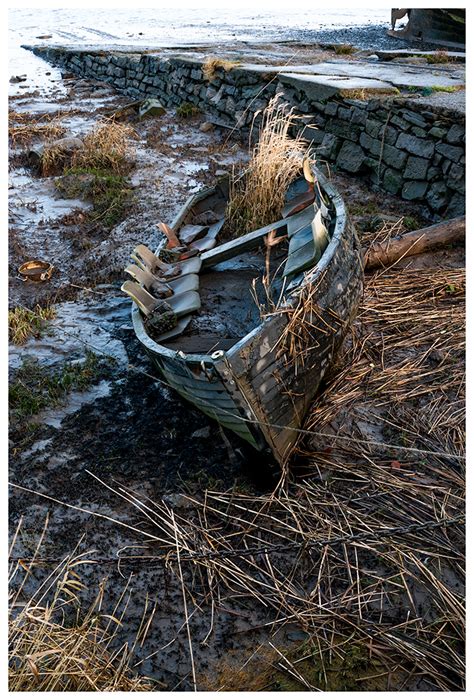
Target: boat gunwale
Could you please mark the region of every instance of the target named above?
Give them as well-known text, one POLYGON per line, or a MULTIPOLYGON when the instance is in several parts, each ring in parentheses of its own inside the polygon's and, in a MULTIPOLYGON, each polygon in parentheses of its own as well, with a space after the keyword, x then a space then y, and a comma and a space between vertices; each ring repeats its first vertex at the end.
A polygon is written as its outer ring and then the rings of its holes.
MULTIPOLYGON (((314 283, 327 267, 339 244, 346 228, 347 218, 346 208, 341 195, 324 174, 317 169, 313 167, 318 182, 326 194, 330 199, 335 211, 335 223, 333 235, 318 263, 306 273, 302 282, 293 289, 285 304, 279 308, 293 308, 297 302, 299 293, 307 286, 314 283)), ((172 350, 150 338, 145 330, 142 318, 138 307, 132 303, 132 320, 135 334, 142 345, 155 355, 162 356, 171 359, 179 359, 191 364, 215 364, 216 360, 221 360, 228 354, 237 352, 267 325, 273 322, 273 317, 264 318, 260 323, 226 351, 218 351, 218 357, 213 357, 216 353, 209 354, 199 353, 185 353, 179 350, 172 350)), ((217 185, 210 188, 206 188, 199 192, 190 196, 178 213, 172 224, 172 228, 176 228, 192 206, 216 190, 217 185)), ((212 253, 217 253, 222 246, 218 246, 207 254, 207 266, 211 266, 212 253)))

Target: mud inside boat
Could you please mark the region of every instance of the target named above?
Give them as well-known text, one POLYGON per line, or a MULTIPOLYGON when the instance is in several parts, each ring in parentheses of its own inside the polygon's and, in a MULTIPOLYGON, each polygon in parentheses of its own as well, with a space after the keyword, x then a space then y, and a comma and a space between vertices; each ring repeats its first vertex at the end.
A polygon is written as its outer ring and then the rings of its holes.
MULTIPOLYGON (((267 251, 265 247, 260 247, 258 250, 247 252, 202 272, 199 277, 199 291, 201 298, 201 308, 194 316, 189 326, 183 334, 162 343, 167 348, 184 352, 209 354, 217 350, 228 350, 261 322, 261 314, 259 306, 269 308, 264 281, 267 251)), ((273 301, 277 303, 283 284, 282 271, 288 252, 288 245, 286 240, 270 250, 269 262, 270 282, 268 289, 273 301)))

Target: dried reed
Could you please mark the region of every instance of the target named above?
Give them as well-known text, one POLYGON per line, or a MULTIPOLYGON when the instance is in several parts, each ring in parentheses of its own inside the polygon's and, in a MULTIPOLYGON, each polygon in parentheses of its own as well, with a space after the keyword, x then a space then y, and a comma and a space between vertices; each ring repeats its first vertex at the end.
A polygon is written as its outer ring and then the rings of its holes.
POLYGON ((462 398, 464 382, 465 322, 465 270, 408 270, 384 272, 366 278, 365 293, 352 338, 340 363, 343 368, 336 376, 315 406, 307 428, 321 427, 332 421, 339 412, 349 410, 354 403, 363 399, 372 401, 376 407, 398 404, 409 399, 433 396, 436 391, 450 396, 453 401, 462 398))
MULTIPOLYGON (((149 679, 139 676, 131 670, 132 651, 127 644, 113 650, 115 639, 127 609, 127 590, 123 590, 111 615, 104 614, 105 581, 100 582, 91 604, 85 610, 79 597, 86 588, 79 573, 81 567, 95 563, 90 558, 91 552, 76 552, 64 558, 39 584, 38 571, 42 568, 40 553, 47 526, 47 520, 31 561, 26 564, 21 559, 13 560, 10 573, 11 595, 9 609, 9 691, 20 692, 147 691, 153 690, 153 684, 149 679), (36 584, 33 593, 27 593, 34 580, 36 584)), ((12 552, 21 527, 21 523, 13 537, 12 552)))
POLYGON ((218 70, 222 69, 227 72, 237 65, 239 64, 235 61, 231 61, 214 57, 209 57, 202 63, 202 70, 204 79, 210 82, 214 79, 218 70))
MULTIPOLYGON (((347 449, 338 445, 307 453, 307 460, 322 477, 289 482, 270 495, 207 491, 202 498, 187 496, 186 514, 180 515, 163 502, 155 502, 124 487, 109 488, 136 508, 151 549, 143 552, 144 562, 161 562, 172 571, 185 596, 192 598, 202 611, 211 601, 213 610, 224 600, 227 608, 246 598, 263 607, 270 632, 292 622, 306 631, 312 648, 310 653, 317 668, 356 645, 381 661, 380 677, 389 688, 391 675, 399 685, 415 674, 426 677, 434 686, 445 690, 463 687, 464 668, 462 658, 464 615, 462 590, 446 581, 462 581, 463 535, 461 527, 462 483, 455 469, 438 470, 435 464, 407 461, 394 467, 384 460, 368 454, 363 442, 347 449)), ((307 677, 306 671, 300 681, 301 687, 326 689, 324 678, 307 677)), ((296 679, 303 664, 288 657, 282 667, 296 679)), ((128 560, 124 550, 120 566, 128 560)))
POLYGON ((106 119, 101 122, 84 137, 84 148, 74 152, 71 161, 73 167, 101 170, 107 170, 117 173, 122 172, 125 165, 132 155, 130 143, 130 138, 137 138, 136 131, 128 125, 115 122, 113 119, 106 119))
POLYGON ((246 232, 257 229, 281 218, 281 211, 289 185, 301 172, 303 158, 309 154, 309 144, 300 137, 291 138, 290 132, 297 123, 298 118, 288 106, 281 103, 280 95, 276 95, 262 112, 256 113, 261 119, 257 143, 251 151, 249 164, 244 172, 231 176, 229 203, 226 211, 227 227, 235 235, 240 235, 246 232))
POLYGON ((40 117, 34 118, 29 114, 25 113, 10 111, 9 118, 8 133, 12 146, 27 146, 35 139, 56 139, 64 135, 65 131, 64 127, 60 123, 60 117, 56 116, 41 115, 40 117))
POLYGON ((30 336, 40 337, 45 329, 45 322, 55 318, 56 312, 53 306, 42 307, 38 304, 34 309, 30 310, 23 307, 17 307, 8 312, 9 340, 17 345, 23 345, 30 336))

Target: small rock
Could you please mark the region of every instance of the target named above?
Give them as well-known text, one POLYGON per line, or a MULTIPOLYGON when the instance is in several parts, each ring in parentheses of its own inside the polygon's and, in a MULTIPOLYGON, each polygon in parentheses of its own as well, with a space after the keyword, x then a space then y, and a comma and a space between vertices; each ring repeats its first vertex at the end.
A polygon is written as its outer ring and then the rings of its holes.
POLYGON ((208 132, 213 130, 214 129, 214 125, 210 122, 206 121, 201 124, 199 128, 201 132, 208 132))
POLYGON ((151 116, 159 116, 164 115, 166 111, 162 104, 156 99, 151 98, 143 101, 139 108, 139 115, 140 119, 151 116))
POLYGON ((406 200, 411 200, 422 199, 424 196, 428 186, 428 182, 418 181, 408 181, 403 185, 401 197, 406 200))
POLYGON ((162 499, 165 503, 173 508, 189 508, 191 504, 185 496, 181 494, 176 493, 174 494, 167 494, 163 495, 162 499))
POLYGON ((288 640, 293 641, 303 641, 307 639, 309 635, 305 632, 301 630, 302 631, 291 631, 286 634, 288 640))
POLYGON ((337 165, 346 171, 354 173, 359 171, 365 160, 365 154, 360 146, 349 141, 344 141, 342 148, 341 148, 337 158, 337 165))
POLYGON ((193 432, 191 435, 192 438, 200 438, 204 439, 209 438, 210 434, 210 426, 206 426, 193 432))
POLYGON ((11 76, 11 77, 9 82, 15 84, 13 83, 18 83, 23 82, 27 80, 27 76, 26 75, 22 75, 20 76, 11 76))
POLYGON ((35 38, 43 40, 52 38, 52 35, 40 35, 35 38))

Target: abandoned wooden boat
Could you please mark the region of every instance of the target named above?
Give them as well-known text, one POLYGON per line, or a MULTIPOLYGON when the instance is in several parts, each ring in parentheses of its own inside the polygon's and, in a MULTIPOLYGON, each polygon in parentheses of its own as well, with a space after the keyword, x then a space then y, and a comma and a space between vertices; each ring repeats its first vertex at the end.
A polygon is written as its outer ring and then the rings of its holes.
POLYGON ((284 464, 290 454, 311 402, 353 319, 362 293, 363 273, 358 241, 341 197, 331 183, 313 167, 309 176, 290 185, 282 218, 272 224, 211 247, 222 226, 228 192, 224 182, 190 197, 171 226, 162 228, 164 232, 198 249, 199 254, 169 266, 163 265, 163 247, 153 254, 143 246, 137 246, 132 256, 139 270, 126 268, 136 282, 126 282, 122 288, 134 299, 132 314, 135 333, 167 385, 219 423, 259 450, 270 450, 277 461, 284 464), (170 325, 150 323, 154 310, 167 302, 175 320, 170 325), (157 283, 168 287, 161 301, 156 301, 157 283), (184 293, 171 287, 187 280, 184 293), (169 284, 162 278, 159 283, 155 275, 161 272, 168 276, 169 284))
POLYGON ((387 33, 392 36, 414 42, 423 42, 435 44, 449 48, 465 50, 466 36, 465 9, 427 9, 416 8, 412 9, 392 9, 391 14, 392 29, 387 33), (407 18, 407 23, 403 29, 395 30, 396 20, 407 18))

